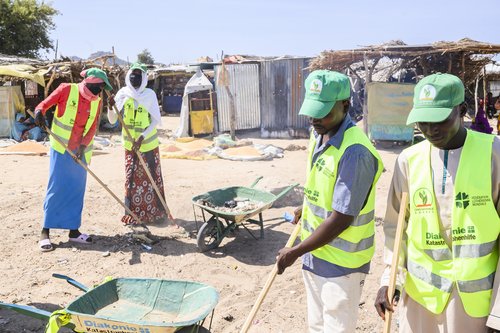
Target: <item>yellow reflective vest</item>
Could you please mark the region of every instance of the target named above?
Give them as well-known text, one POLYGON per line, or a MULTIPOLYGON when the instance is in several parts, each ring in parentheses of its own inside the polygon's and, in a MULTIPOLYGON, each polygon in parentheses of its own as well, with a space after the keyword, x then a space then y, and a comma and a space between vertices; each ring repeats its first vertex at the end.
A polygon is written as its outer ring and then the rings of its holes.
MULTIPOLYGON (((55 136, 56 136, 67 146, 69 142, 74 124, 76 118, 79 100, 78 84, 71 84, 70 92, 68 98, 64 114, 60 118, 58 115, 58 109, 56 108, 51 126, 51 130, 55 136)), ((86 123, 83 135, 84 136, 88 133, 97 115, 100 98, 90 103, 90 110, 89 117, 86 123)), ((62 154, 66 153, 63 145, 62 145, 51 136, 50 141, 51 147, 56 151, 62 154)), ((92 137, 92 140, 86 148, 85 151, 85 160, 87 164, 89 164, 92 156, 93 144, 94 139, 92 137)))
POLYGON ((493 136, 467 130, 467 136, 462 151, 454 185, 454 202, 452 214, 451 249, 441 236, 430 162, 431 144, 426 140, 406 150, 409 164, 409 182, 410 216, 407 229, 407 275, 404 288, 410 297, 433 313, 438 314, 445 309, 453 287, 456 285, 466 313, 472 317, 483 317, 488 316, 494 276, 498 260, 498 246, 497 241, 500 231, 500 220, 492 200, 491 163, 493 136))
MULTIPOLYGON (((132 137, 133 142, 124 129, 122 129, 122 136, 125 149, 132 150, 133 143, 144 131, 150 124, 150 115, 146 108, 142 105, 138 105, 137 109, 135 109, 134 100, 130 98, 124 103, 124 123, 132 137)), ((152 150, 159 146, 159 142, 156 127, 146 136, 142 142, 140 149, 141 152, 147 152, 152 150)))
POLYGON ((306 240, 332 212, 332 202, 337 175, 339 161, 347 148, 355 144, 360 144, 367 148, 378 161, 378 168, 367 199, 365 205, 350 226, 337 237, 329 243, 311 252, 313 256, 343 267, 352 268, 357 268, 369 262, 374 255, 374 213, 376 184, 383 170, 383 166, 380 156, 364 133, 358 127, 354 126, 345 131, 343 140, 339 149, 331 146, 321 154, 312 166, 312 158, 316 140, 312 132, 310 140, 307 178, 304 190, 304 200, 302 216, 301 240, 306 240))

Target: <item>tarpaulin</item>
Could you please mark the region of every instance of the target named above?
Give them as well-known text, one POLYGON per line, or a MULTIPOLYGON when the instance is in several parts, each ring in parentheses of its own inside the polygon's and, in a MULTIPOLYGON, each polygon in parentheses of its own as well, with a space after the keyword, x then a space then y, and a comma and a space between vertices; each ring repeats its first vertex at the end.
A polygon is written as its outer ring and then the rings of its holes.
POLYGON ((46 69, 38 69, 32 66, 28 65, 16 64, 18 65, 10 65, 0 66, 0 75, 10 76, 23 78, 31 80, 37 83, 42 86, 45 86, 44 76, 48 70, 46 69))

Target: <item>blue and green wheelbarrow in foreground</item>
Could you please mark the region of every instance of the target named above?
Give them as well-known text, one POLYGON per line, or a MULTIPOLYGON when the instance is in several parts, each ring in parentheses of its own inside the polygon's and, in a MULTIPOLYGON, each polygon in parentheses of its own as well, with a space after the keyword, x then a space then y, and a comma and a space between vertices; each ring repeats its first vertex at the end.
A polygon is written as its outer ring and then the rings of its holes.
MULTIPOLYGON (((192 198, 193 210, 195 206, 201 209, 203 219, 203 223, 198 231, 197 238, 197 243, 198 249, 202 252, 208 251, 217 248, 223 239, 240 225, 246 229, 254 239, 257 239, 245 225, 244 222, 258 225, 260 228, 260 238, 264 237, 263 221, 262 212, 272 206, 274 202, 282 197, 298 185, 298 183, 285 187, 280 193, 276 195, 270 192, 256 189, 253 187, 264 177, 260 176, 248 187, 236 186, 218 189, 196 196, 192 198), (262 203, 258 207, 243 211, 224 211, 219 207, 224 207, 225 203, 235 200, 247 200, 262 203), (258 220, 252 217, 258 215, 258 220), (210 216, 207 220, 206 214, 210 216)), ((195 211, 195 222, 197 222, 195 211)))
POLYGON ((174 332, 181 333, 207 333, 211 332, 202 326, 208 315, 213 312, 218 300, 218 292, 212 287, 201 283, 186 281, 136 278, 121 278, 111 279, 91 289, 64 275, 53 274, 54 277, 65 279, 69 283, 86 292, 72 302, 64 309, 53 313, 33 307, 22 305, 4 303, 0 302, 0 308, 10 309, 25 315, 43 320, 49 321, 46 332, 55 333, 63 326, 71 329, 75 332, 114 333, 169 333, 174 332))

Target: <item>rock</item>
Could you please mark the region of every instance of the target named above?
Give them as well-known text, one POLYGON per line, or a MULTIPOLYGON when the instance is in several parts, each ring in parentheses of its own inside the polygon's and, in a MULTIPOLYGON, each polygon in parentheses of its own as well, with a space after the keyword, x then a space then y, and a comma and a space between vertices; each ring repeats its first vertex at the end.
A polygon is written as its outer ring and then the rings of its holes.
POLYGON ((228 315, 224 315, 222 318, 227 321, 230 322, 232 322, 234 318, 231 314, 226 314, 228 315))
POLYGON ((108 251, 106 251, 101 254, 103 258, 104 257, 109 257, 110 256, 110 252, 108 251))

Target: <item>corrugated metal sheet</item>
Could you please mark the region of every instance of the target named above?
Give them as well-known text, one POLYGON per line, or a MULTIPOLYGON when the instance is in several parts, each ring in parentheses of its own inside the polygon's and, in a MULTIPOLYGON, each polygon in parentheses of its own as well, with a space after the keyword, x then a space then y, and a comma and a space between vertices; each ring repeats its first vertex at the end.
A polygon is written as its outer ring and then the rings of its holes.
POLYGON ((297 136, 307 136, 307 131, 309 124, 307 117, 299 116, 298 113, 304 98, 304 80, 310 72, 304 68, 307 68, 310 58, 298 58, 294 59, 287 59, 267 61, 262 62, 260 71, 261 85, 261 112, 262 122, 261 131, 263 136, 270 137, 297 136))
MULTIPOLYGON (((259 64, 230 64, 225 66, 228 74, 229 84, 230 90, 234 97, 236 113, 236 130, 249 129, 257 129, 261 127, 260 97, 259 88, 259 64)), ((230 131, 230 106, 229 97, 224 86, 216 84, 218 120, 219 131, 230 131)), ((215 82, 218 82, 218 74, 221 66, 215 66, 215 82)))

